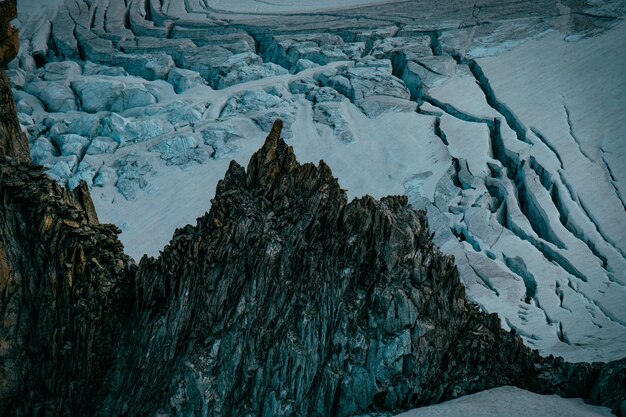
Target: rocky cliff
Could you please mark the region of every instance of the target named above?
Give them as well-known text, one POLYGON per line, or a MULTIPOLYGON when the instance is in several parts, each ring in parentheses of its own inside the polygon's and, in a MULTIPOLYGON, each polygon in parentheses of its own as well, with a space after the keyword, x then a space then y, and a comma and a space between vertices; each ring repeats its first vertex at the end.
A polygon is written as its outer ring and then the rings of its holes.
MULTIPOLYGON (((47 177, 40 168, 29 162, 28 153, 22 153, 22 138, 11 101, 3 101, 0 106, 0 148, 4 154, 0 158, 0 194, 2 201, 0 212, 0 367, 0 415, 59 415, 70 411, 76 415, 90 415, 95 408, 94 401, 108 387, 101 385, 113 360, 112 353, 125 325, 125 318, 132 299, 131 280, 134 267, 116 237, 119 232, 113 225, 99 225, 87 187, 83 185, 73 192, 69 192, 47 177)), ((0 79, 1 98, 10 98, 10 92, 3 73, 0 79)))
MULTIPOLYGON (((9 81, 4 71, 0 70, 0 109, 1 107, 0 120, 0 157, 11 156, 19 161, 26 162, 30 161, 27 139, 21 131, 17 116, 16 107, 12 95, 9 81)), ((17 17, 17 13, 16 0, 4 0, 0 2, 0 68, 4 68, 17 54, 19 47, 19 38, 17 30, 9 22, 17 17)))
POLYGON ((16 1, 12 0, 4 0, 0 2, 0 66, 5 67, 16 55, 19 49, 19 38, 17 29, 10 24, 10 21, 17 17, 17 8, 16 1))

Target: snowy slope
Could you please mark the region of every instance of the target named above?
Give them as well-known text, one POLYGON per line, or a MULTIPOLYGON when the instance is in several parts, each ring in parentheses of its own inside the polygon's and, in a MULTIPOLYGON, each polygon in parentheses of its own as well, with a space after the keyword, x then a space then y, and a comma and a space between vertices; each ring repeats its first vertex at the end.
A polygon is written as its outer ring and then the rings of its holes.
POLYGON ((49 168, 49 174, 72 188, 82 179, 89 183, 101 221, 116 223, 122 230, 121 238, 130 256, 156 255, 177 228, 193 222, 208 209, 216 186, 232 158, 245 165, 264 138, 276 116, 286 121, 286 138, 302 161, 326 160, 350 196, 405 194, 416 207, 426 209, 439 246, 455 256, 469 295, 487 311, 499 313, 504 328, 514 328, 532 347, 576 361, 620 359, 626 350, 626 216, 624 211, 626 134, 625 97, 626 28, 621 1, 605 1, 569 7, 548 2, 511 3, 485 0, 478 8, 450 3, 353 1, 341 4, 360 8, 334 11, 334 2, 127 1, 110 0, 43 2, 24 0, 18 3, 23 47, 10 72, 21 121, 30 136, 33 159, 49 168))
POLYGON ((516 417, 596 417, 613 415, 608 408, 587 405, 581 399, 565 399, 558 396, 548 396, 535 394, 514 387, 506 386, 467 396, 440 404, 412 410, 398 415, 398 417, 446 417, 453 416, 476 417, 497 417, 501 416, 516 417))

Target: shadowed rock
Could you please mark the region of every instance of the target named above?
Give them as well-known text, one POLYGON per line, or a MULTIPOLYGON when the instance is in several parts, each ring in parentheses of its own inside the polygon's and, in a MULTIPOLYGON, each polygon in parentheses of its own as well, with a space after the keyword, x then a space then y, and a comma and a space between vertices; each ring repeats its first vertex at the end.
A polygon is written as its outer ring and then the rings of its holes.
POLYGON ((17 29, 10 24, 11 21, 17 17, 17 8, 16 1, 10 0, 5 0, 0 2, 0 67, 4 67, 17 55, 19 48, 19 38, 17 29))

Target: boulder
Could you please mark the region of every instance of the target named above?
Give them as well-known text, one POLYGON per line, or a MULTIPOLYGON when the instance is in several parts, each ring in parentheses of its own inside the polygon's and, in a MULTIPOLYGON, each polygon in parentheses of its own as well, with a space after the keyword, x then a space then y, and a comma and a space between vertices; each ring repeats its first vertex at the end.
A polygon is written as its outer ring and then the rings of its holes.
POLYGON ((79 135, 73 134, 62 134, 64 135, 59 135, 53 138, 54 145, 60 150, 62 156, 67 156, 76 155, 80 160, 84 154, 84 152, 89 144, 89 139, 79 135))
POLYGON ((163 113, 167 114, 167 119, 172 125, 176 129, 186 126, 193 125, 202 119, 202 113, 196 108, 186 103, 178 102, 174 102, 163 109, 163 113))
POLYGON ((308 77, 300 78, 289 82, 288 86, 289 90, 292 94, 307 94, 311 91, 319 87, 318 83, 315 79, 308 77))
POLYGON ((174 89, 170 83, 163 80, 157 80, 143 84, 146 88, 155 98, 159 102, 170 99, 174 97, 176 93, 174 89))
POLYGON ((114 184, 117 179, 117 175, 115 170, 111 168, 105 167, 101 167, 98 171, 94 177, 93 182, 94 187, 103 187, 110 184, 114 184))
POLYGON ((95 136, 100 125, 101 116, 96 114, 90 114, 80 113, 78 117, 72 118, 64 132, 80 135, 86 137, 91 137, 95 136))
POLYGON ((391 37, 378 40, 374 42, 372 49, 370 53, 375 59, 382 59, 382 58, 394 60, 414 61, 420 58, 434 55, 431 48, 431 38, 426 34, 421 36, 391 37))
POLYGON ((20 68, 6 70, 6 73, 9 78, 11 87, 14 89, 18 88, 21 89, 28 82, 32 81, 32 76, 29 77, 27 72, 20 68))
POLYGON ((319 67, 320 65, 310 60, 306 59, 298 59, 291 72, 295 74, 296 74, 305 70, 313 68, 319 67))
POLYGON ((245 66, 231 70, 227 75, 220 79, 217 85, 217 88, 223 88, 242 83, 280 75, 284 75, 289 74, 287 70, 280 66, 272 63, 267 63, 263 64, 258 64, 245 66))
POLYGON ((341 102, 333 101, 323 101, 317 103, 314 107, 314 120, 315 122, 324 124, 332 128, 333 133, 338 140, 345 144, 352 143, 355 139, 349 122, 344 115, 344 109, 341 102))
POLYGON ((381 95, 370 95, 363 99, 358 100, 354 103, 369 117, 376 117, 384 113, 391 112, 397 113, 400 112, 415 112, 417 109, 417 103, 414 101, 403 99, 391 96, 381 95))
POLYGON ((350 81, 352 89, 352 101, 363 99, 371 95, 385 95, 407 100, 411 98, 411 94, 402 81, 391 74, 382 67, 355 67, 348 69, 346 76, 350 81))
POLYGON ((265 112, 262 112, 252 117, 252 119, 259 127, 263 131, 269 131, 276 120, 282 120, 283 124, 282 137, 287 140, 293 138, 293 132, 291 128, 296 119, 295 114, 289 111, 276 110, 272 109, 265 112))
POLYGON ((287 100, 281 98, 275 95, 270 94, 260 89, 250 90, 232 97, 228 99, 219 117, 227 117, 239 114, 244 114, 281 106, 289 104, 287 100))
POLYGON ((209 83, 216 78, 215 75, 223 65, 234 53, 220 46, 214 45, 208 45, 208 46, 181 51, 178 55, 174 55, 176 66, 181 68, 188 69, 198 72, 209 83))
POLYGON ((341 94, 334 89, 330 87, 321 87, 319 88, 315 88, 310 90, 306 96, 308 100, 314 103, 329 102, 339 102, 347 99, 341 94))
POLYGON ((102 75, 116 77, 125 77, 129 75, 127 71, 120 67, 105 66, 103 65, 93 63, 89 61, 84 62, 83 75, 87 76, 94 75, 102 75))
POLYGON ((112 138, 103 136, 96 136, 91 142, 86 152, 87 155, 110 154, 114 152, 118 148, 119 144, 117 141, 112 138))
POLYGON ((49 159, 60 155, 58 148, 47 138, 42 136, 36 139, 30 146, 30 154, 32 159, 34 163, 42 165, 46 161, 49 159))
POLYGON ((79 186, 81 182, 85 182, 88 187, 93 187, 93 180, 96 174, 96 170, 84 161, 82 161, 79 165, 76 171, 72 176, 68 178, 67 186, 69 190, 73 190, 79 186))
POLYGON ((78 164, 78 158, 74 154, 69 156, 63 156, 55 158, 50 162, 43 165, 47 168, 46 174, 58 182, 63 185, 67 185, 67 179, 71 177, 78 164))
POLYGON ((213 126, 203 131, 202 133, 204 144, 212 148, 212 159, 223 159, 231 156, 233 152, 237 151, 239 148, 234 142, 242 138, 232 127, 221 125, 219 126, 213 126))
POLYGON ((18 113, 23 114, 32 115, 38 113, 44 113, 45 109, 44 104, 36 97, 24 91, 18 90, 13 90, 13 96, 15 100, 18 113))
POLYGON ((365 44, 346 44, 340 36, 326 33, 314 33, 312 34, 284 35, 274 36, 264 56, 266 61, 273 62, 283 67, 288 69, 293 73, 297 72, 296 70, 297 62, 302 59, 321 65, 325 65, 331 62, 347 60, 361 54, 365 44))
POLYGON ((124 144, 143 141, 165 133, 171 132, 175 129, 168 121, 160 118, 137 119, 131 118, 125 118, 116 113, 112 113, 102 118, 101 125, 97 135, 111 137, 119 143, 124 144))
POLYGON ((124 196, 124 198, 130 201, 136 200, 140 192, 148 187, 148 182, 145 177, 154 174, 153 166, 144 158, 132 153, 121 158, 115 163, 117 180, 116 185, 118 192, 124 196))

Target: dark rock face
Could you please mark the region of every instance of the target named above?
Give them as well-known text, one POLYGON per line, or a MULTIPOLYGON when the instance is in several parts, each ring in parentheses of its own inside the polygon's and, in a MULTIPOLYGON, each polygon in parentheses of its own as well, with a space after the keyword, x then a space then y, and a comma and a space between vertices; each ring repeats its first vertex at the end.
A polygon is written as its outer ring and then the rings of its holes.
MULTIPOLYGON (((14 100, 12 96, 11 89, 8 78, 3 70, 0 70, 0 157, 10 156, 21 162, 29 162, 30 158, 27 139, 21 131, 19 124, 14 100)), ((17 17, 17 9, 16 0, 5 0, 0 2, 0 68, 5 68, 8 63, 16 56, 19 49, 19 36, 17 31, 9 22, 17 17)))
POLYGON ((17 7, 16 0, 5 0, 0 2, 0 67, 4 68, 17 54, 19 47, 19 38, 17 29, 10 24, 10 21, 17 17, 17 7))
POLYGON ((0 142, 5 153, 0 162, 0 416, 114 415, 137 416, 347 416, 367 410, 398 410, 437 402, 508 383, 538 392, 587 397, 617 409, 624 398, 623 361, 610 364, 568 364, 557 358, 543 358, 523 345, 519 337, 501 330, 498 317, 484 314, 466 300, 452 258, 440 254, 430 241, 424 214, 407 205, 405 197, 390 197, 377 201, 368 197, 349 202, 327 165, 298 164, 292 150, 280 137, 282 123, 276 122, 264 146, 252 157, 247 170, 233 162, 218 188, 210 211, 196 225, 180 229, 158 259, 144 257, 138 266, 125 256, 113 226, 99 224, 85 185, 71 193, 55 184, 10 145, 18 122, 2 120, 0 142))
MULTIPOLYGON (((107 387, 102 384, 112 362, 114 349, 122 332, 132 294, 130 288, 133 266, 116 237, 119 232, 115 226, 99 224, 87 189, 84 184, 73 192, 69 192, 45 176, 42 170, 18 155, 0 157, 0 284, 0 415, 56 415, 71 411, 76 414, 89 414, 96 408, 91 399, 98 398, 107 387)), ((6 144, 18 135, 13 125, 4 123, 0 128, 2 149, 11 150, 6 144)), ((6 114, 6 103, 2 103, 0 113, 6 114)))
POLYGON ((18 120, 15 104, 12 95, 9 81, 4 71, 0 69, 0 136, 3 138, 0 141, 0 157, 10 156, 21 162, 30 162, 30 157, 27 138, 21 130, 18 120))

